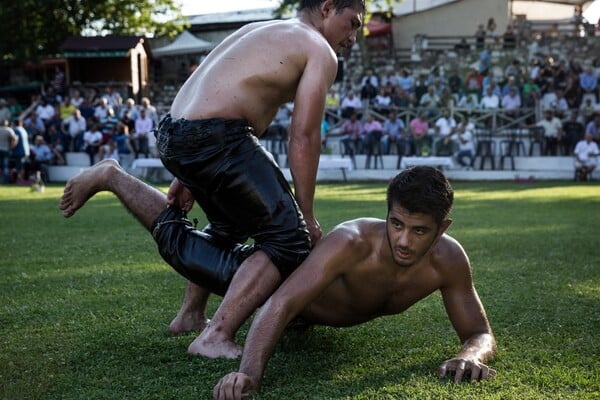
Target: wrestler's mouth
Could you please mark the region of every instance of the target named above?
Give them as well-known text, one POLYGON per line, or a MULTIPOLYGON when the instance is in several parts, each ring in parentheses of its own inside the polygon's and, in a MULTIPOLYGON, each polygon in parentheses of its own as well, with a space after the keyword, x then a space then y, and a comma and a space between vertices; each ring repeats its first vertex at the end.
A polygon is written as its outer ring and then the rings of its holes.
POLYGON ((411 253, 409 250, 397 249, 396 252, 397 256, 402 259, 408 259, 411 257, 411 253))

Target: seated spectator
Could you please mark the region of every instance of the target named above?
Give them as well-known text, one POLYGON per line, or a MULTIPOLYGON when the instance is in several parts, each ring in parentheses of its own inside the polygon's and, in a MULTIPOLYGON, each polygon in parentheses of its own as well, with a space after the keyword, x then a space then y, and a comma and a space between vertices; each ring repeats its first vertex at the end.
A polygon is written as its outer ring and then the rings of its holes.
POLYGON ((66 165, 66 158, 65 154, 67 150, 67 146, 65 144, 67 141, 67 135, 63 131, 58 129, 56 125, 50 125, 47 132, 47 142, 53 154, 53 164, 60 165, 66 165))
POLYGON ((340 110, 340 98, 337 91, 334 87, 331 87, 328 92, 326 98, 325 106, 326 110, 328 110, 335 113, 336 115, 340 115, 341 111, 340 110))
POLYGON ((593 120, 596 113, 595 111, 595 107, 592 103, 592 99, 590 98, 586 98, 584 102, 581 104, 580 111, 586 125, 593 120))
POLYGON ((42 135, 42 136, 46 134, 46 128, 44 122, 40 119, 35 111, 32 111, 29 115, 24 121, 24 126, 27 132, 31 142, 33 142, 34 137, 38 135, 42 135))
POLYGON ((375 111, 385 116, 387 116, 389 112, 392 102, 391 95, 383 87, 379 89, 379 93, 375 97, 372 102, 373 107, 375 111))
POLYGON ((348 91, 346 95, 341 102, 341 110, 342 108, 341 115, 343 119, 349 119, 353 113, 356 113, 359 119, 362 114, 362 102, 359 98, 355 96, 353 91, 348 91))
POLYGON ((342 124, 341 129, 341 133, 345 136, 340 140, 344 148, 344 153, 352 155, 364 153, 365 140, 363 136, 363 127, 356 112, 353 112, 342 124))
POLYGON ((475 160, 474 128, 474 124, 462 115, 459 117, 460 121, 456 130, 456 139, 458 147, 458 151, 453 155, 459 165, 465 168, 472 168, 475 160))
POLYGON ((583 73, 580 74, 579 80, 580 86, 582 90, 582 102, 589 98, 594 106, 597 102, 596 92, 598 88, 598 77, 595 72, 592 66, 588 66, 583 73))
POLYGON ((462 38, 459 43, 457 43, 454 47, 454 48, 457 53, 458 54, 463 57, 468 54, 470 50, 470 46, 465 38, 462 38))
POLYGON ((438 113, 441 106, 441 101, 440 97, 435 90, 435 86, 429 84, 427 91, 421 98, 419 102, 419 106, 424 109, 428 118, 434 118, 438 113))
POLYGON ((30 158, 25 168, 27 177, 31 177, 33 175, 41 175, 41 178, 44 183, 48 183, 48 166, 52 164, 56 155, 46 143, 42 135, 38 135, 34 137, 34 142, 30 149, 30 158))
POLYGON ((159 121, 158 113, 155 106, 152 105, 149 98, 147 97, 142 97, 141 102, 139 109, 144 109, 146 110, 146 114, 151 118, 154 123, 154 126, 157 126, 159 121))
POLYGON ((38 101, 38 105, 36 106, 35 111, 37 115, 43 122, 46 128, 48 122, 55 114, 55 109, 54 105, 50 104, 45 96, 40 96, 38 101))
MULTIPOLYGON (((500 101, 498 96, 493 93, 493 87, 489 86, 486 91, 485 95, 482 98, 480 102, 480 108, 486 110, 497 110, 500 106, 500 101)), ((484 123, 488 128, 492 127, 493 117, 490 115, 484 119, 484 123)))
POLYGON ((95 123, 91 125, 89 130, 86 130, 83 136, 84 145, 83 146, 84 151, 89 155, 90 166, 94 165, 94 158, 99 152, 99 150, 103 143, 103 135, 98 124, 95 123))
POLYGON ((60 103, 58 111, 61 120, 63 120, 71 116, 77 107, 72 104, 70 96, 66 95, 68 96, 64 96, 63 101, 60 103))
POLYGON ((447 85, 450 90, 451 93, 456 96, 457 100, 458 98, 459 100, 462 95, 462 80, 458 74, 457 68, 453 68, 447 81, 448 85, 447 85))
POLYGON ((516 91, 516 88, 513 87, 509 89, 509 93, 502 98, 501 106, 505 111, 507 117, 514 120, 514 119, 519 117, 520 113, 521 105, 521 100, 516 91))
POLYGON ((128 98, 125 103, 123 107, 120 108, 119 113, 119 119, 122 120, 127 117, 127 118, 132 120, 133 121, 137 120, 138 114, 138 109, 135 104, 135 100, 132 98, 128 98))
POLYGON ((475 46, 477 50, 481 50, 485 47, 486 33, 485 29, 483 24, 479 24, 474 36, 475 36, 475 41, 476 45, 475 46))
POLYGON ((474 94, 479 97, 483 87, 483 77, 476 68, 470 71, 465 78, 464 83, 464 93, 469 94, 474 94))
POLYGON ((586 133, 584 139, 580 140, 576 145, 573 153, 575 158, 576 175, 576 179, 582 181, 590 180, 588 179, 596 167, 598 162, 598 157, 600 153, 597 143, 592 140, 592 136, 590 133, 586 133))
POLYGON ((579 121, 578 112, 576 111, 572 111, 569 119, 563 123, 563 155, 571 155, 575 144, 583 138, 585 132, 585 128, 583 124, 579 121))
POLYGON ((116 127, 116 133, 112 135, 110 141, 114 143, 118 153, 119 159, 124 169, 128 170, 130 168, 135 152, 131 143, 129 132, 126 126, 119 122, 116 127))
POLYGON ((18 144, 19 138, 12 128, 11 128, 8 119, 3 119, 5 120, 0 121, 0 167, 2 171, 2 183, 9 183, 9 167, 10 155, 12 151, 18 144))
POLYGON ((63 130, 68 133, 68 140, 67 147, 70 151, 74 151, 76 152, 81 151, 83 144, 83 135, 87 128, 87 122, 85 118, 81 115, 81 111, 79 109, 75 109, 71 115, 63 121, 63 130))
POLYGON ((454 154, 455 150, 455 143, 452 137, 456 129, 456 121, 450 114, 449 109, 443 109, 442 114, 435 122, 434 129, 434 133, 433 154, 436 156, 450 156, 454 154))
POLYGON ((380 141, 383 134, 383 127, 381 123, 376 119, 375 119, 371 113, 367 113, 367 118, 365 122, 362 127, 363 129, 362 136, 364 137, 365 147, 368 154, 373 154, 375 147, 380 145, 380 141))
POLYGON ((133 136, 133 141, 135 152, 135 158, 139 158, 140 154, 143 154, 145 158, 149 158, 149 137, 152 131, 153 127, 153 122, 151 118, 147 115, 146 109, 141 108, 138 117, 135 121, 135 130, 133 136))
POLYGON ((113 115, 114 113, 114 109, 108 105, 108 97, 101 97, 97 106, 95 106, 93 116, 99 121, 103 121, 108 117, 109 113, 109 109, 113 111, 113 115))
POLYGON ((411 94, 409 93, 414 93, 415 87, 415 81, 414 77, 407 68, 403 68, 400 72, 400 74, 397 79, 398 79, 398 86, 402 87, 406 93, 411 94))
POLYGON ((544 118, 537 122, 534 126, 539 126, 544 128, 544 155, 556 156, 559 142, 561 142, 563 133, 562 128, 562 124, 560 120, 554 116, 553 110, 544 110, 544 118))
POLYGON ((422 156, 428 156, 431 151, 432 140, 428 133, 429 133, 429 125, 424 112, 420 111, 416 117, 410 121, 409 125, 410 131, 410 136, 409 140, 411 151, 411 155, 422 156))
POLYGON ((506 29, 506 30, 503 35, 503 49, 507 50, 511 50, 516 48, 517 42, 517 38, 514 32, 513 26, 509 24, 506 29))
POLYGON ((397 117, 397 113, 393 110, 384 122, 383 127, 383 136, 381 140, 383 154, 390 154, 390 145, 394 142, 397 146, 398 155, 402 155, 406 154, 408 143, 408 139, 405 131, 405 127, 403 121, 397 117))
POLYGON ((566 117, 570 107, 564 95, 564 91, 561 89, 556 89, 556 96, 555 101, 551 104, 553 108, 555 114, 558 118, 562 120, 566 117))
POLYGON ((596 141, 595 142, 600 144, 600 113, 595 113, 592 120, 586 124, 585 133, 590 133, 592 136, 592 140, 596 141))
POLYGON ((81 95, 81 94, 80 90, 76 89, 72 91, 72 96, 70 97, 70 101, 73 106, 78 109, 82 106, 85 100, 81 95))
POLYGON ((414 102, 415 100, 414 95, 409 94, 402 86, 397 86, 392 94, 392 106, 399 108, 408 108, 414 106, 414 102))

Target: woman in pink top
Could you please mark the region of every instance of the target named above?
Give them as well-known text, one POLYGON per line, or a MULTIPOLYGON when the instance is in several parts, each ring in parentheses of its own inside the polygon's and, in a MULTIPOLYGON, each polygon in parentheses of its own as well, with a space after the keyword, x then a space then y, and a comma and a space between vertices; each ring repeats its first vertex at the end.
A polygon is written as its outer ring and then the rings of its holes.
POLYGON ((431 147, 431 139, 428 135, 429 126, 428 122, 425 118, 423 113, 421 110, 415 118, 411 120, 409 124, 411 136, 410 137, 410 143, 411 153, 418 156, 429 155, 429 151, 431 147))

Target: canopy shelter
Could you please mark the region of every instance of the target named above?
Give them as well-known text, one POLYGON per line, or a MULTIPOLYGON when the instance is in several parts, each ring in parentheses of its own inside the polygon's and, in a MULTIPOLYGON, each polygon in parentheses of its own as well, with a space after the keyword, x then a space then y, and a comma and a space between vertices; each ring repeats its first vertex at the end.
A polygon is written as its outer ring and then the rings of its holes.
POLYGON ((200 39, 196 37, 185 29, 173 42, 168 45, 159 48, 153 49, 152 53, 154 57, 159 57, 191 54, 200 53, 212 50, 215 46, 213 43, 200 39))

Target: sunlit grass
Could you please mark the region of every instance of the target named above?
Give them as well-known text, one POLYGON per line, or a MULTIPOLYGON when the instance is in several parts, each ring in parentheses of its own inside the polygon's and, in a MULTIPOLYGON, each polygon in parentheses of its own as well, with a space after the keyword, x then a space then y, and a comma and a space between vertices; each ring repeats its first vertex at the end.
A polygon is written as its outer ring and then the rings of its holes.
MULTIPOLYGON (((498 340, 499 353, 491 365, 498 370, 498 378, 487 383, 454 385, 437 379, 435 371, 441 362, 455 354, 461 346, 444 312, 440 295, 436 293, 400 315, 382 318, 354 328, 336 329, 317 326, 309 335, 287 334, 277 348, 265 374, 264 389, 257 399, 600 399, 600 253, 598 246, 600 216, 600 185, 547 182, 524 184, 509 182, 456 182, 450 234, 459 239, 469 254, 477 288, 498 340)), ((111 194, 99 194, 71 219, 64 219, 57 209, 62 187, 50 185, 43 194, 13 186, 0 187, 0 399, 207 399, 219 378, 237 367, 238 361, 204 359, 186 356, 186 348, 197 334, 170 336, 166 328, 180 305, 185 281, 162 262, 151 237, 111 194)), ((385 218, 385 183, 319 184, 315 209, 324 231, 344 220, 364 216, 385 218)), ((201 212, 196 207, 191 215, 206 223, 201 212)), ((217 296, 209 304, 209 314, 219 305, 217 296)), ((237 339, 243 343, 248 324, 241 329, 237 339)))

